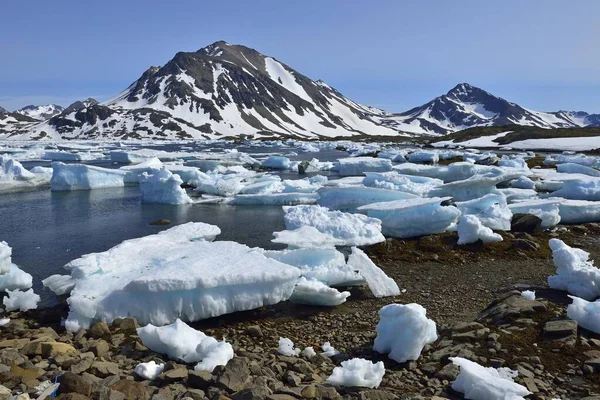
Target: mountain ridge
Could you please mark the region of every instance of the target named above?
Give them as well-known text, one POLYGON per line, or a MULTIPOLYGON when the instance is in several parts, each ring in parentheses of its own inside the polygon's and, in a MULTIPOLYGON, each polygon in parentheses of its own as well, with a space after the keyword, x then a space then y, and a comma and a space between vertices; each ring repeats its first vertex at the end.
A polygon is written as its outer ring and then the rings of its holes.
POLYGON ((494 126, 516 124, 550 129, 589 126, 600 126, 600 115, 577 111, 540 112, 528 109, 467 83, 460 83, 444 94, 422 105, 400 113, 392 113, 355 102, 321 80, 313 80, 273 57, 265 55, 249 47, 218 41, 193 52, 179 52, 165 64, 148 68, 130 85, 112 99, 99 103, 93 99, 75 103, 43 122, 17 121, 0 125, 0 138, 21 139, 198 139, 233 138, 267 139, 278 138, 315 139, 360 137, 439 136, 476 126, 494 126))

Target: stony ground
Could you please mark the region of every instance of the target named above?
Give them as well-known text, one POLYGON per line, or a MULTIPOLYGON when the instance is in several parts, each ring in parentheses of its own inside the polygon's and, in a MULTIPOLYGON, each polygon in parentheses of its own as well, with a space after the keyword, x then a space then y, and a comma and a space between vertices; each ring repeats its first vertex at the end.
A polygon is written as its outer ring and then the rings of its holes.
POLYGON ((600 225, 589 224, 540 233, 504 233, 504 243, 457 247, 455 234, 442 234, 414 240, 390 240, 367 249, 371 257, 407 291, 395 298, 374 299, 366 288, 354 288, 347 304, 332 309, 301 306, 287 303, 199 322, 194 327, 233 344, 237 355, 226 367, 219 367, 212 373, 193 371, 193 366, 177 363, 147 349, 135 333, 136 320, 118 320, 110 328, 101 322, 74 335, 61 328, 60 321, 66 314, 66 305, 44 310, 10 315, 12 321, 0 329, 0 399, 9 398, 13 394, 24 393, 21 398, 38 398, 37 388, 44 381, 59 382, 58 399, 184 399, 296 399, 320 399, 353 398, 381 400, 396 398, 463 398, 450 387, 459 370, 447 358, 454 356, 464 357, 488 366, 506 366, 519 371, 518 381, 534 393, 529 398, 550 399, 600 398, 600 336, 587 331, 566 318, 566 307, 570 302, 565 293, 547 289, 546 278, 555 272, 547 239, 557 237, 589 251, 600 260, 597 248, 600 225), (391 302, 405 303, 416 302, 426 307, 428 315, 438 323, 438 340, 425 348, 419 360, 400 364, 372 351, 378 309, 391 302), (386 363, 386 374, 379 390, 332 387, 324 382, 334 368, 344 359, 361 357, 386 363), (279 336, 292 339, 297 347, 318 346, 328 341, 342 353, 330 359, 321 355, 311 359, 283 356, 276 353, 279 336), (152 382, 140 378, 132 371, 137 363, 152 360, 167 363, 166 371, 152 382), (530 301, 520 297, 519 289, 535 288, 539 299, 530 301))

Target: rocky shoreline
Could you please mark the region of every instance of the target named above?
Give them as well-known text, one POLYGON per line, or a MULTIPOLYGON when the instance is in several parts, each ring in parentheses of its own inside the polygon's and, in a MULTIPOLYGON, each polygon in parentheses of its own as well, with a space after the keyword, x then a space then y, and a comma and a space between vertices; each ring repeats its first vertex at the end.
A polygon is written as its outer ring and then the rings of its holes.
POLYGON ((175 362, 143 345, 135 330, 138 325, 134 319, 117 320, 112 326, 100 323, 72 335, 59 325, 69 311, 65 303, 50 309, 8 314, 11 321, 0 329, 0 400, 22 393, 19 399, 42 398, 43 382, 59 383, 57 394, 59 399, 228 399, 369 399, 373 400, 439 398, 461 399, 463 395, 450 388, 460 369, 449 361, 449 357, 459 356, 491 367, 508 367, 520 372, 515 381, 527 387, 535 399, 600 399, 600 336, 580 327, 565 315, 570 300, 565 292, 548 289, 544 279, 555 271, 547 243, 549 238, 558 237, 574 245, 582 245, 595 256, 593 245, 600 230, 599 224, 561 227, 551 232, 503 233, 504 242, 457 247, 451 233, 412 240, 390 240, 368 249, 370 257, 406 291, 398 297, 375 299, 364 288, 354 288, 348 302, 336 308, 317 308, 286 303, 197 322, 193 327, 232 344, 236 355, 227 365, 210 372, 193 370, 193 366, 175 362), (438 340, 425 348, 418 360, 399 364, 372 350, 379 307, 395 302, 400 303, 418 302, 428 309, 428 317, 437 322, 438 340), (335 366, 355 356, 385 363, 386 372, 379 389, 336 387, 324 383, 335 366), (329 358, 319 354, 312 358, 284 356, 276 352, 279 337, 289 337, 300 349, 310 345, 317 349, 327 340, 342 353, 329 358), (166 364, 164 372, 152 381, 143 379, 134 372, 136 364, 150 361, 166 364), (536 289, 537 300, 528 300, 521 296, 520 290, 536 289))

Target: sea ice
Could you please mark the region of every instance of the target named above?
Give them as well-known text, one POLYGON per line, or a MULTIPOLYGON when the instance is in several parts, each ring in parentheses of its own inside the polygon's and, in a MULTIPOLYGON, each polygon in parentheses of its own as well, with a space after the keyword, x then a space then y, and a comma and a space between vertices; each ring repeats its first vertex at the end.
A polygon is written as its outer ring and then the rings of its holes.
POLYGON ((557 225, 561 220, 559 208, 559 204, 562 200, 542 199, 532 199, 518 202, 508 205, 508 207, 513 214, 530 214, 539 217, 542 221, 541 228, 548 229, 557 225))
POLYGON ((386 275, 384 271, 377 267, 363 251, 353 246, 352 252, 348 259, 348 266, 359 273, 366 281, 369 288, 375 297, 379 297, 396 296, 400 294, 400 289, 394 280, 386 275))
POLYGON ((312 346, 308 346, 302 351, 301 355, 306 358, 309 359, 310 359, 316 356, 316 353, 313 347, 312 346))
POLYGON ((336 246, 342 246, 345 244, 345 240, 334 238, 330 233, 324 233, 311 226, 303 226, 293 230, 286 230, 272 233, 275 238, 271 240, 274 243, 286 244, 291 249, 308 248, 321 249, 332 248, 336 246))
POLYGON ((600 296, 600 269, 595 267, 593 261, 589 260, 589 253, 581 249, 571 247, 567 245, 562 241, 558 239, 550 239, 549 244, 552 251, 554 264, 556 267, 556 275, 548 277, 548 283, 551 288, 566 291, 578 297, 588 300, 593 300, 600 296))
POLYGON ((0 241, 0 276, 10 271, 11 261, 12 250, 10 246, 4 241, 0 241))
POLYGON ((443 184, 441 180, 432 178, 399 174, 397 171, 388 171, 390 172, 376 173, 368 172, 362 183, 368 187, 374 187, 384 189, 395 190, 413 194, 419 196, 424 196, 432 189, 443 184))
POLYGON ((33 279, 31 275, 26 272, 22 270, 15 264, 10 264, 9 270, 6 274, 0 275, 0 292, 4 291, 13 290, 22 290, 31 288, 33 279))
POLYGON ((325 356, 330 358, 341 353, 337 350, 329 343, 331 342, 325 342, 321 347, 323 351, 321 354, 325 356))
POLYGON ((466 359, 458 357, 451 357, 450 360, 456 365, 460 366, 460 372, 456 380, 452 385, 453 389, 464 394, 465 398, 476 400, 524 400, 524 396, 531 394, 526 387, 516 383, 512 380, 518 375, 518 372, 505 368, 499 368, 485 367, 466 359))
POLYGON ((583 174, 595 177, 600 177, 600 170, 583 165, 579 164, 571 163, 564 163, 556 165, 557 172, 566 173, 574 173, 583 174))
POLYGON ((329 234, 335 238, 343 241, 343 245, 350 246, 361 246, 374 244, 384 241, 385 237, 381 233, 381 221, 377 219, 358 214, 354 214, 337 211, 331 211, 324 207, 317 205, 299 205, 301 206, 283 207, 284 213, 284 220, 286 229, 291 230, 297 229, 304 226, 311 226, 323 233, 329 234))
POLYGON ((501 235, 495 233, 489 228, 483 225, 477 216, 473 215, 463 215, 459 220, 457 228, 459 238, 458 241, 458 245, 474 243, 480 240, 484 243, 493 242, 498 242, 503 240, 501 235))
POLYGON ((147 203, 153 203, 170 204, 175 205, 192 203, 192 200, 181 186, 183 183, 179 175, 173 174, 168 170, 164 168, 151 175, 145 172, 140 176, 140 189, 142 196, 142 202, 147 203))
POLYGON ((581 179, 565 180, 562 187, 554 192, 550 193, 549 197, 561 197, 567 199, 579 200, 600 201, 600 178, 591 177, 588 179, 581 179))
POLYGON ((360 358, 354 358, 342 362, 340 367, 335 367, 331 375, 327 378, 326 382, 333 385, 339 386, 376 388, 380 385, 385 373, 385 367, 382 361, 376 363, 360 358))
POLYGON ((457 221, 461 214, 460 210, 456 207, 450 206, 442 206, 441 203, 450 199, 450 197, 441 198, 436 197, 432 198, 417 198, 413 199, 374 203, 359 207, 358 212, 364 212, 370 217, 379 218, 382 222, 382 231, 384 235, 401 238, 413 237, 439 233, 455 229, 457 221))
POLYGON ((153 360, 151 361, 137 364, 135 368, 134 367, 134 372, 139 376, 144 379, 151 380, 155 379, 157 376, 163 372, 165 365, 164 363, 158 364, 153 360))
POLYGON ((42 280, 43 286, 47 288, 51 291, 58 296, 64 295, 70 293, 75 285, 76 280, 69 275, 54 274, 42 280))
POLYGON ((366 172, 384 172, 392 170, 392 162, 388 159, 368 157, 352 157, 348 158, 343 158, 338 160, 339 164, 339 176, 353 176, 360 175, 366 172))
POLYGON ((179 360, 188 363, 198 362, 194 370, 204 370, 212 372, 217 365, 226 365, 229 360, 233 358, 234 352, 231 344, 224 341, 220 342, 214 338, 206 335, 202 332, 192 328, 177 318, 175 322, 169 325, 158 327, 151 324, 145 326, 137 329, 137 333, 145 346, 158 353, 165 354, 170 358, 174 360, 179 360))
POLYGON ((267 159, 262 162, 263 167, 273 169, 280 169, 284 170, 290 168, 292 164, 289 158, 281 156, 269 156, 267 159))
POLYGON ((350 295, 348 291, 340 292, 336 289, 328 286, 322 282, 317 280, 309 280, 302 276, 298 281, 294 290, 289 300, 294 303, 321 306, 336 306, 345 302, 350 295))
POLYGON ((567 316, 571 319, 577 321, 578 325, 595 333, 600 333, 600 301, 591 302, 575 296, 569 296, 573 301, 567 308, 567 316))
POLYGON ((495 230, 510 231, 511 227, 511 222, 513 214, 507 204, 506 197, 502 194, 489 194, 480 198, 463 202, 456 203, 456 205, 461 212, 463 216, 468 215, 473 215, 477 217, 485 227, 495 230))
POLYGON ((535 291, 530 290, 526 290, 521 292, 521 296, 526 299, 529 300, 535 300, 536 298, 536 296, 535 291))
POLYGON ((48 171, 48 168, 36 167, 29 171, 23 167, 19 161, 6 157, 0 155, 0 193, 11 192, 33 189, 43 186, 48 185, 51 177, 51 172, 48 171))
POLYGON ((34 293, 33 289, 30 289, 26 291, 14 290, 6 290, 7 297, 4 297, 3 302, 7 312, 18 310, 22 312, 33 309, 36 309, 38 304, 41 299, 40 296, 34 293))
POLYGON ((380 320, 376 328, 377 334, 374 343, 373 350, 383 354, 389 353, 388 357, 400 363, 410 360, 417 360, 419 357, 424 346, 437 340, 436 323, 426 317, 426 309, 420 305, 415 303, 402 305, 400 304, 390 304, 380 309, 379 312, 380 320))
POLYGON ((299 268, 303 276, 309 279, 315 279, 324 283, 329 286, 354 286, 364 284, 365 282, 364 278, 350 267, 346 263, 344 255, 340 252, 332 248, 327 249, 309 248, 301 248, 303 249, 285 250, 277 251, 273 250, 264 252, 265 256, 299 268))
POLYGON ((319 190, 317 204, 331 210, 354 211, 360 207, 373 203, 386 202, 397 200, 415 199, 419 197, 416 195, 400 191, 359 186, 350 186, 348 187, 325 187, 319 190))
POLYGON ((295 348, 293 342, 289 339, 280 337, 279 340, 277 353, 287 356, 297 356, 299 355, 301 351, 299 348, 295 348))
POLYGON ((67 329, 74 332, 99 320, 109 323, 117 317, 136 317, 141 324, 163 325, 174 322, 178 318, 192 321, 277 303, 290 297, 300 273, 299 269, 265 257, 262 249, 253 249, 238 243, 224 241, 210 242, 220 231, 218 227, 202 223, 186 223, 153 235, 126 241, 104 252, 85 255, 68 263, 65 267, 76 281, 68 300, 70 311, 66 324, 67 329))
POLYGON ((88 190, 112 187, 123 187, 125 184, 125 179, 129 172, 116 169, 109 169, 95 166, 80 164, 65 164, 61 162, 52 162, 53 173, 50 182, 51 190, 56 191, 88 190))

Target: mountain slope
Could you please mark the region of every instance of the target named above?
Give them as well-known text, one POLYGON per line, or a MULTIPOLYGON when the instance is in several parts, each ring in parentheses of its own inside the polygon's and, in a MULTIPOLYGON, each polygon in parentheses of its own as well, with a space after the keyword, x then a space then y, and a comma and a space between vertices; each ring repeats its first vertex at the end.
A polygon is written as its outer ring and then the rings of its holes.
POLYGON ((110 101, 63 113, 43 123, 32 126, 25 131, 14 131, 6 136, 24 138, 154 138, 158 139, 240 137, 310 138, 371 135, 388 136, 398 135, 397 131, 379 124, 378 120, 384 113, 380 110, 360 105, 346 98, 334 89, 320 81, 314 81, 276 60, 244 46, 232 45, 221 41, 194 52, 180 52, 162 67, 151 67, 123 92, 110 101))
POLYGON ((444 95, 440 96, 425 104, 402 113, 394 114, 390 117, 382 118, 381 123, 399 131, 429 135, 443 135, 476 126, 500 126, 514 124, 544 128, 562 128, 592 126, 600 126, 600 115, 581 112, 560 111, 556 112, 542 112, 530 110, 466 83, 461 83, 444 95))
POLYGON ((31 105, 26 106, 14 112, 16 113, 36 120, 45 120, 55 116, 59 114, 64 111, 64 107, 58 105, 52 104, 47 105, 41 105, 37 106, 31 105))

